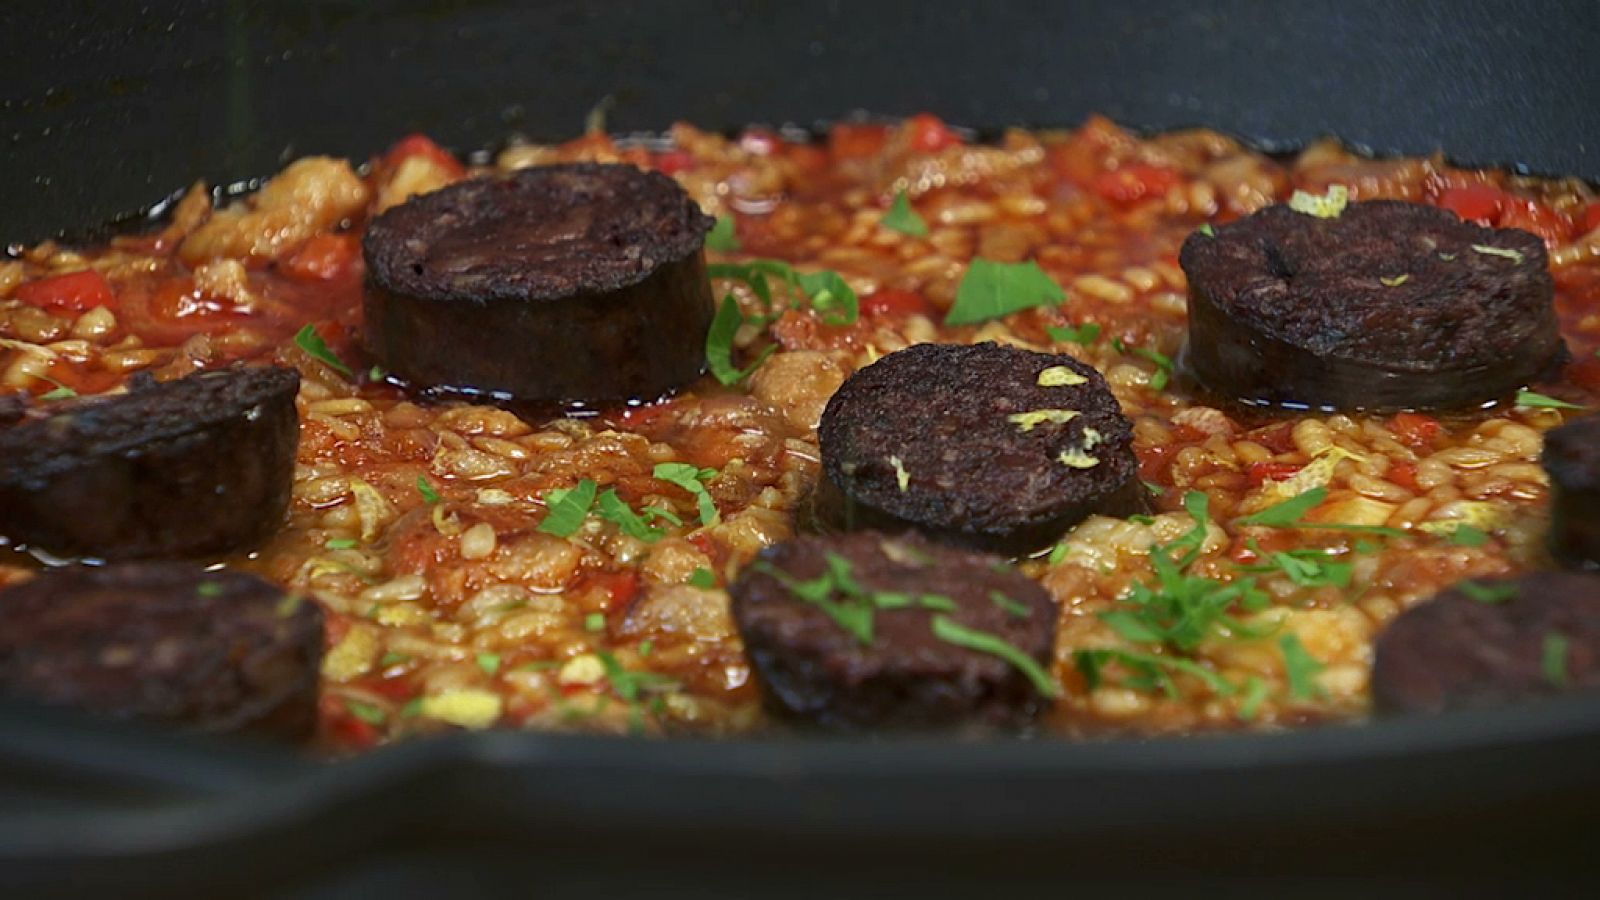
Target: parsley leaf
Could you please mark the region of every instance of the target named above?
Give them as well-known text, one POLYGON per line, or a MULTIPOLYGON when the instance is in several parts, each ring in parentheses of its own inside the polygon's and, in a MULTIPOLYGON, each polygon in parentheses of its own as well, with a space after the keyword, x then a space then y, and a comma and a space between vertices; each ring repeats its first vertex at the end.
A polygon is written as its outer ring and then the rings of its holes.
POLYGON ((1086 323, 1076 327, 1047 327, 1046 331, 1049 338, 1053 341, 1079 344, 1086 346, 1091 345, 1101 335, 1102 327, 1099 323, 1086 323))
POLYGON ((859 300, 853 289, 835 272, 826 270, 802 274, 781 260, 760 259, 739 263, 707 264, 708 277, 744 281, 769 310, 773 308, 774 295, 769 276, 804 297, 828 325, 849 325, 857 321, 859 314, 859 300))
POLYGON ((997 590, 992 590, 987 594, 991 602, 1011 616, 1017 618, 1028 618, 1031 613, 1030 607, 997 590))
POLYGON ((644 517, 636 513, 620 497, 613 488, 608 488, 598 496, 598 512, 601 517, 618 525, 621 532, 637 539, 650 543, 660 539, 664 534, 663 530, 649 526, 644 517))
POLYGON ((419 475, 416 480, 416 487, 425 504, 432 505, 439 503, 442 498, 428 482, 424 476, 419 475))
POLYGON ((604 614, 597 612, 591 612, 586 615, 584 619, 584 629, 589 632, 594 633, 605 630, 606 622, 604 614))
POLYGON ((1520 407, 1537 408, 1582 410, 1586 407, 1534 392, 1525 390, 1517 391, 1515 404, 1520 407))
POLYGON ((1165 389, 1174 370, 1174 362, 1169 356, 1148 348, 1140 347, 1129 347, 1119 338, 1113 338, 1113 345, 1119 352, 1134 355, 1150 361, 1156 365, 1156 370, 1151 376, 1148 383, 1151 389, 1159 391, 1165 389))
POLYGON ((39 399, 49 401, 75 398, 79 396, 77 391, 65 385, 58 385, 58 386, 40 396, 39 399))
POLYGON ((359 545, 357 540, 346 538, 328 539, 323 546, 327 549, 332 550, 350 549, 359 545))
POLYGON ((1469 580, 1458 583, 1455 588, 1463 594, 1474 601, 1488 605, 1496 605, 1516 597, 1519 592, 1516 583, 1508 583, 1488 584, 1469 580))
POLYGON ((1479 547, 1488 541, 1489 537, 1487 533, 1476 527, 1466 523, 1462 523, 1449 533, 1449 539, 1452 544, 1468 547, 1479 547))
POLYGON ((1091 690, 1096 689, 1103 681, 1103 667, 1113 661, 1132 671, 1132 676, 1123 681, 1122 685, 1135 690, 1148 691, 1159 688, 1169 697, 1177 698, 1178 690, 1169 673, 1176 672, 1187 674, 1199 680, 1217 696, 1227 696, 1235 693, 1235 687, 1225 679, 1199 664, 1190 660, 1176 657, 1109 648, 1097 648, 1075 651, 1074 662, 1091 690))
POLYGON ((1290 633, 1282 636, 1278 642, 1284 658, 1286 676, 1288 680, 1291 696, 1296 699, 1303 699, 1322 692, 1314 681, 1314 676, 1325 667, 1308 653, 1295 634, 1290 633))
POLYGON ((713 226, 706 236, 704 246, 708 249, 721 252, 738 252, 742 246, 735 233, 735 223, 732 217, 725 216, 718 218, 713 226))
POLYGON ((1312 548, 1264 553, 1251 540, 1250 545, 1266 562, 1261 565, 1239 567, 1241 571, 1254 572, 1282 572, 1294 584, 1304 587, 1318 587, 1325 586, 1348 587, 1353 571, 1353 564, 1331 560, 1324 551, 1312 548))
POLYGON ((929 231, 926 221, 912 209, 908 194, 902 190, 896 194, 893 202, 880 221, 881 227, 913 237, 925 237, 929 231))
POLYGON ((501 664, 501 658, 498 654, 487 652, 481 652, 476 654, 475 661, 477 665, 486 675, 493 676, 498 672, 501 664))
POLYGON ((551 489, 543 498, 548 510, 547 514, 537 527, 537 531, 565 538, 577 532, 595 501, 597 486, 593 480, 586 478, 570 489, 551 489))
POLYGON ((708 589, 715 586, 715 574, 710 570, 703 567, 699 567, 694 570, 687 582, 693 586, 704 589, 708 589))
POLYGON ((717 473, 715 469, 699 469, 686 463, 659 463, 654 467, 653 477, 677 486, 687 491, 695 497, 702 525, 707 526, 713 525, 720 521, 720 516, 715 504, 703 482, 715 477, 717 473))
POLYGON ((307 323, 294 336, 293 341, 298 347, 309 355, 321 361, 346 377, 353 377, 353 371, 334 354, 312 324, 307 323))
POLYGON ((1241 701, 1238 710, 1239 717, 1245 721, 1253 720, 1257 714, 1261 705, 1268 696, 1269 690, 1265 681, 1258 676, 1252 675, 1246 680, 1241 701))
POLYGON ((933 615, 931 626, 934 636, 947 643, 995 656, 1009 663, 1026 677, 1041 695, 1054 698, 1060 694, 1059 687, 1044 668, 1029 655, 997 635, 965 627, 943 614, 933 615))
POLYGON ((735 366, 732 361, 733 341, 738 329, 745 320, 734 297, 730 294, 725 297, 712 322, 706 337, 705 352, 710 371, 722 385, 734 385, 744 380, 768 358, 777 346, 770 345, 760 352, 750 365, 742 369, 735 366))
POLYGON ((955 301, 945 318, 945 325, 972 324, 998 318, 1032 307, 1059 304, 1065 297, 1063 290, 1033 261, 1012 264, 995 262, 975 256, 958 286, 955 301))
POLYGON ((1235 525, 1256 525, 1269 527, 1357 532, 1392 537, 1405 537, 1408 533, 1404 530, 1380 526, 1354 524, 1309 522, 1303 520, 1302 515, 1321 504, 1329 492, 1323 487, 1317 487, 1247 516, 1235 520, 1235 525))
POLYGON ((1569 641, 1567 637, 1557 632, 1548 632, 1544 635, 1541 651, 1541 668, 1548 682, 1557 687, 1565 687, 1568 682, 1568 659, 1569 641))
POLYGON ((387 717, 381 708, 375 705, 350 699, 346 699, 344 703, 346 710, 354 717, 370 725, 377 726, 383 725, 387 717))

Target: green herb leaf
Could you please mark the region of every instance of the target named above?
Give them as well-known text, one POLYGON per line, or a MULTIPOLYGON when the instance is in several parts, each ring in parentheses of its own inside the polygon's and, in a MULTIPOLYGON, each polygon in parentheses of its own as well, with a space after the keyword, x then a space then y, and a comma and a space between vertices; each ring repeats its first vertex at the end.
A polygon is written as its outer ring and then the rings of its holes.
POLYGON ((1582 410, 1586 407, 1534 392, 1523 390, 1517 392, 1515 404, 1520 407, 1535 408, 1562 409, 1582 410))
POLYGON ((664 531, 648 525, 643 517, 633 511, 617 494, 614 488, 608 488, 598 496, 598 512, 601 517, 618 525, 622 533, 648 543, 652 543, 664 536, 664 531))
POLYGON ((566 538, 577 532, 582 525, 596 498, 597 486, 593 480, 586 478, 570 489, 555 489, 548 491, 543 499, 549 511, 536 530, 540 532, 566 538))
POLYGON ((1544 675, 1549 683, 1557 687, 1566 687, 1568 683, 1568 661, 1569 641, 1567 637, 1557 632, 1547 632, 1544 636, 1541 651, 1541 664, 1544 675))
POLYGON ((477 665, 486 675, 493 676, 498 672, 501 664, 501 658, 498 654, 487 652, 481 652, 476 655, 475 660, 477 665))
POLYGON ((913 237, 925 237, 929 232, 927 224, 923 218, 917 214, 911 206, 908 194, 903 189, 896 194, 892 204, 881 219, 881 227, 913 237))
POLYGON ((1253 720, 1257 714, 1261 705, 1268 696, 1269 692, 1268 686, 1264 680, 1257 676, 1252 675, 1246 680, 1238 712, 1240 719, 1247 721, 1253 720))
POLYGON ((354 717, 370 725, 379 726, 383 725, 386 720, 386 716, 381 708, 375 705, 347 698, 344 702, 346 710, 354 717))
POLYGON ((735 222, 731 216, 718 217, 713 226, 706 236, 704 244, 707 249, 722 252, 738 252, 742 246, 736 235, 735 228, 735 222))
POLYGON ((423 703, 423 697, 419 696, 413 698, 404 705, 400 711, 401 718, 413 718, 421 714, 423 703))
POLYGON ((1515 583, 1508 582, 1487 584, 1470 580, 1457 583, 1454 587, 1470 599, 1476 602, 1488 605, 1498 605, 1516 597, 1519 589, 1515 583))
POLYGON ((1291 696, 1296 699, 1303 699, 1322 692, 1312 679, 1325 667, 1308 653, 1295 634, 1289 633, 1282 636, 1278 642, 1284 658, 1286 676, 1288 680, 1291 696))
POLYGON ((1092 345, 1102 332, 1102 326, 1097 323, 1085 323, 1076 327, 1046 327, 1046 333, 1052 341, 1071 343, 1087 346, 1092 345))
POLYGON ((932 616, 931 626, 934 636, 947 643, 995 656, 1009 663, 1026 677, 1041 695, 1053 698, 1059 696, 1059 687, 1044 668, 1029 655, 997 635, 964 627, 943 613, 932 616))
POLYGON ((1251 546, 1266 562, 1261 565, 1239 567, 1241 571, 1256 572, 1280 572, 1287 576, 1292 583, 1304 587, 1319 587, 1326 586, 1345 587, 1349 585, 1353 571, 1353 564, 1330 559, 1324 551, 1313 548, 1263 553, 1252 541, 1251 546))
POLYGON ((717 474, 715 469, 698 469, 692 465, 681 463, 659 463, 654 467, 653 477, 677 486, 687 491, 695 497, 702 525, 709 526, 720 522, 720 516, 713 500, 703 483, 717 474))
POLYGON ((1200 681, 1217 696, 1228 696, 1235 692, 1234 685, 1202 666, 1188 659, 1109 648, 1097 648, 1075 651, 1074 662, 1091 690, 1097 688, 1103 679, 1103 667, 1110 662, 1120 663, 1132 672, 1132 677, 1123 681, 1121 685, 1135 690, 1148 691, 1160 688, 1167 696, 1175 698, 1180 695, 1168 672, 1188 674, 1200 681))
POLYGON ((1170 357, 1157 351, 1143 347, 1128 347, 1120 338, 1113 341, 1114 347, 1120 352, 1137 356, 1149 360, 1157 366, 1156 370, 1149 379, 1149 385, 1152 390, 1164 390, 1168 384, 1174 369, 1174 362, 1170 357))
POLYGON ((917 605, 924 609, 946 612, 954 612, 957 608, 957 604, 952 598, 939 594, 926 593, 919 596, 917 600, 917 605))
POLYGON ((386 653, 380 658, 378 663, 381 668, 386 668, 411 661, 412 657, 407 654, 391 651, 386 653))
POLYGON ((45 401, 50 401, 74 398, 78 396, 78 392, 71 388, 64 385, 60 385, 42 395, 38 398, 45 401))
POLYGON ((637 648, 637 653, 640 658, 648 658, 653 652, 654 646, 652 640, 646 639, 639 644, 637 648))
POLYGON ((661 507, 652 505, 641 508, 640 514, 650 521, 663 520, 675 526, 683 526, 683 520, 672 511, 661 507))
POLYGON ((738 280, 746 283, 770 311, 773 307, 774 295, 769 278, 775 278, 792 292, 801 295, 822 317, 824 322, 831 325, 849 325, 855 322, 859 314, 859 302, 854 290, 835 272, 824 270, 811 273, 800 273, 780 260, 759 259, 740 263, 707 264, 708 277, 738 280))
POLYGON ((198 596, 205 598, 215 598, 221 596, 225 590, 222 584, 212 581, 205 581, 197 585, 195 592, 198 596))
POLYGON ((734 297, 730 294, 725 297, 715 316, 707 333, 705 351, 709 369, 719 382, 725 385, 733 385, 741 382, 760 366, 775 349, 776 345, 767 345, 749 365, 741 370, 732 363, 733 341, 738 329, 744 323, 744 318, 734 297))
POLYGON ((856 293, 840 275, 830 270, 821 270, 816 272, 798 274, 798 283, 825 324, 843 326, 855 323, 859 316, 859 302, 856 293))
POLYGON ((1449 539, 1452 544, 1468 547, 1480 547, 1488 541, 1489 535, 1482 530, 1469 524, 1463 523, 1450 532, 1449 539))
POLYGON ((714 573, 710 570, 704 567, 700 567, 695 569, 688 580, 689 584, 698 588, 707 589, 715 587, 716 581, 714 573))
POLYGON ((591 612, 585 616, 584 623, 585 630, 592 633, 603 631, 606 626, 605 616, 599 612, 591 612))
POLYGON ((416 480, 416 487, 426 505, 433 505, 440 502, 441 497, 433 487, 427 481, 424 476, 419 475, 416 480))
POLYGON ((1215 237, 1215 230, 1213 224, 1208 222, 1202 224, 1196 229, 1198 233, 1209 238, 1211 237, 1215 237))
POLYGON ((1002 317, 1032 307, 1058 304, 1065 298, 1064 291, 1034 262, 1002 263, 976 257, 972 261, 958 286, 955 301, 945 318, 945 325, 972 324, 1002 317))
POLYGON ((381 366, 373 365, 368 371, 368 380, 372 382, 378 382, 383 380, 387 377, 387 373, 381 366))
POLYGON ((1053 566, 1062 562, 1070 551, 1070 545, 1064 541, 1055 545, 1051 550, 1047 558, 1048 564, 1053 566))
POLYGON ((294 343, 307 354, 321 361, 347 377, 353 376, 353 371, 334 354, 312 324, 308 323, 299 330, 294 337, 294 343))
POLYGON ((1318 506, 1324 501, 1328 493, 1327 488, 1317 487, 1254 513, 1236 520, 1236 525, 1258 525, 1272 527, 1294 527, 1306 513, 1318 506))
POLYGON ((323 546, 327 549, 334 550, 350 549, 356 547, 360 543, 356 540, 347 538, 328 539, 323 546))
POLYGON ((991 590, 988 594, 990 601, 995 605, 1012 616, 1018 618, 1027 618, 1032 614, 1029 606, 1016 600, 997 590, 991 590))

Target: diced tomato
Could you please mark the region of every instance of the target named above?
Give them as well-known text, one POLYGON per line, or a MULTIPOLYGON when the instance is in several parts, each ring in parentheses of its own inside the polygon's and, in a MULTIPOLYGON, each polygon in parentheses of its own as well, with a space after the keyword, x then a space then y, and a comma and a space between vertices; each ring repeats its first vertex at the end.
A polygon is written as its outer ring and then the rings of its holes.
POLYGON ((282 270, 290 276, 303 281, 326 281, 334 279, 344 272, 356 255, 356 243, 351 236, 337 234, 317 234, 310 239, 281 265, 282 270))
POLYGON ((105 277, 95 270, 53 276, 20 284, 12 294, 21 303, 57 312, 86 312, 101 306, 114 311, 117 307, 115 294, 105 277))
POLYGON ((881 152, 887 137, 887 126, 871 124, 840 123, 833 126, 829 131, 828 142, 829 154, 836 160, 857 159, 873 156, 881 152))
POLYGON ((963 143, 960 136, 950 129, 942 120, 931 114, 923 113, 911 117, 906 123, 911 148, 917 152, 932 153, 963 143))
POLYGON ((1421 489, 1416 479, 1417 468, 1414 463, 1405 461, 1392 462, 1386 476, 1389 481, 1402 487, 1414 493, 1420 493, 1421 489))
POLYGON ((654 159, 654 167, 663 174, 670 175, 692 168, 695 162, 695 158, 689 151, 681 149, 673 149, 658 154, 654 159))
POLYGON ((1533 233, 1552 246, 1569 240, 1574 230, 1571 220, 1566 216, 1537 201, 1513 197, 1503 207, 1495 223, 1499 228, 1516 228, 1533 233))
POLYGON ((1401 442, 1414 449, 1430 445, 1442 432, 1442 425, 1434 417, 1424 414, 1412 412, 1402 412, 1396 414, 1389 423, 1389 428, 1401 442))
POLYGON ((1461 187, 1452 187, 1442 192, 1436 200, 1436 205, 1453 212, 1464 220, 1471 221, 1490 227, 1497 219, 1508 198, 1507 193, 1494 185, 1478 184, 1461 187))
POLYGON ((1247 478, 1252 487, 1258 487, 1266 482, 1282 480, 1292 476, 1303 468, 1304 464, 1274 461, 1263 461, 1249 464, 1246 470, 1247 478))
POLYGON ((413 134, 402 139, 391 147, 384 157, 384 165, 391 169, 397 168, 407 156, 422 156, 436 163, 447 171, 454 179, 465 175, 465 168, 453 155, 423 134, 413 134))
POLYGON ((1132 164, 1096 175, 1091 186, 1095 193, 1112 202, 1122 204, 1132 204, 1148 197, 1162 196, 1182 178, 1174 169, 1144 164, 1132 164))
POLYGON ((408 701, 419 693, 418 688, 409 677, 387 678, 376 677, 364 679, 360 686, 394 701, 408 701))
POLYGON ((1292 436, 1294 422, 1282 422, 1282 423, 1251 432, 1247 437, 1277 453, 1287 453, 1297 449, 1292 436))
POLYGON ((637 594, 640 586, 638 571, 628 570, 620 572, 608 572, 596 573, 591 576, 594 582, 607 592, 610 598, 609 608, 614 609, 624 608, 637 594))
POLYGON ((1198 428, 1188 424, 1178 424, 1172 427, 1174 436, 1178 442, 1192 443, 1203 441, 1209 437, 1208 433, 1198 428))
POLYGON ((1600 201, 1595 201, 1588 204, 1584 209, 1579 220, 1580 234, 1587 234, 1600 228, 1600 201))
POLYGON ((881 289, 861 299, 861 312, 867 315, 887 316, 921 314, 932 315, 932 305, 918 293, 892 289, 881 289))

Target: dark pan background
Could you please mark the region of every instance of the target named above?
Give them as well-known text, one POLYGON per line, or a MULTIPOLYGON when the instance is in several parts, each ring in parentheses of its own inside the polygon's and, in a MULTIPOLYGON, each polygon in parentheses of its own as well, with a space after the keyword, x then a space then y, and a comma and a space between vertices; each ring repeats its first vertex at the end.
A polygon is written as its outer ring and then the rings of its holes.
MULTIPOLYGON (((850 743, 775 739, 663 743, 496 733, 414 743, 331 766, 276 751, 118 730, 64 716, 0 705, 0 896, 253 895, 286 891, 300 897, 455 895, 808 897, 1080 893, 1127 886, 1185 895, 1220 887, 1322 893, 1332 877, 1360 876, 1391 889, 1425 878, 1458 895, 1517 880, 1525 890, 1592 870, 1600 816, 1600 704, 1581 698, 1508 710, 1262 737, 1140 742, 850 743)), ((493 146, 515 132, 541 140, 573 137, 600 98, 614 96, 613 131, 657 131, 678 119, 719 130, 754 123, 813 125, 861 111, 890 116, 929 110, 967 127, 1072 126, 1096 110, 1142 130, 1207 124, 1282 149, 1331 133, 1381 154, 1446 152, 1456 159, 1600 178, 1600 2, 1465 2, 869 2, 422 2, 415 0, 157 3, 16 0, 0 5, 0 244, 85 231, 202 178, 221 185, 258 177, 307 152, 366 157, 415 129, 462 150, 493 146)))

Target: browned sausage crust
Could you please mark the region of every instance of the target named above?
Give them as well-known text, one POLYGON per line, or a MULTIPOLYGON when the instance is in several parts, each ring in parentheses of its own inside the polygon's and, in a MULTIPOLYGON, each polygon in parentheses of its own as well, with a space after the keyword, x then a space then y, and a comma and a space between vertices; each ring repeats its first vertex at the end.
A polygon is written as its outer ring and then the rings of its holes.
POLYGON ((298 428, 295 400, 300 375, 290 368, 235 368, 196 373, 168 383, 132 382, 130 393, 49 406, 0 431, 0 535, 56 555, 113 559, 214 555, 251 548, 281 527, 290 496, 298 428))
POLYGON ((1056 602, 1042 587, 994 558, 939 546, 915 534, 889 536, 872 531, 843 535, 803 537, 770 548, 732 584, 732 611, 769 707, 781 716, 832 729, 1014 728, 1026 725, 1048 706, 1048 698, 1018 666, 994 654, 962 646, 940 637, 934 621, 942 616, 961 627, 994 636, 1030 659, 1041 674, 1049 672, 1056 620, 1056 602), (827 611, 826 604, 870 611, 870 639, 846 628, 827 611), (818 578, 833 579, 818 589, 818 578))
POLYGON ((1091 513, 1128 514, 1144 509, 1132 444, 1131 426, 1101 375, 1090 366, 1064 354, 1043 354, 993 343, 971 345, 919 344, 891 354, 853 374, 831 398, 820 421, 819 435, 825 475, 814 504, 824 528, 916 529, 940 540, 984 551, 1020 556, 1048 544, 1091 513))
POLYGON ((1600 567, 1600 416, 1591 415, 1576 419, 1546 433, 1542 461, 1550 478, 1552 490, 1550 548, 1557 559, 1570 566, 1593 568, 1600 567))
POLYGON ((376 217, 362 241, 368 272, 365 311, 366 342, 387 370, 418 386, 533 401, 580 402, 657 397, 694 379, 703 370, 705 338, 714 310, 701 247, 712 222, 671 178, 631 166, 582 163, 524 169, 508 176, 475 179, 415 198, 376 217))
POLYGON ((1436 207, 1380 199, 1348 205, 1338 217, 1323 218, 1275 205, 1210 233, 1196 232, 1185 241, 1179 258, 1190 285, 1189 334, 1183 362, 1207 388, 1227 399, 1251 405, 1351 409, 1463 407, 1503 397, 1548 371, 1564 357, 1543 243, 1527 231, 1483 228, 1436 207))
POLYGON ((323 617, 314 603, 285 595, 282 590, 253 575, 225 571, 207 572, 197 566, 177 563, 128 563, 98 568, 74 567, 49 572, 0 593, 0 691, 13 698, 78 708, 117 718, 153 720, 208 732, 245 733, 291 739, 308 737, 315 725, 323 617))
POLYGON ((1375 705, 1389 711, 1433 711, 1494 705, 1529 696, 1600 687, 1600 575, 1558 572, 1540 572, 1514 579, 1471 582, 1451 588, 1396 618, 1376 640, 1372 683, 1375 705))

